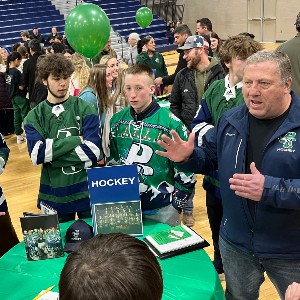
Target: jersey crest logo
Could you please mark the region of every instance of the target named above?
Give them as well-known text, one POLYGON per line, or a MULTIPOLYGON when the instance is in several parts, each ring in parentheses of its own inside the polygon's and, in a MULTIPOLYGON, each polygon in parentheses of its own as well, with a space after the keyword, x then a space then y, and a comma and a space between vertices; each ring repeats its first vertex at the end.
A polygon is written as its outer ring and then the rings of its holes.
POLYGON ((283 144, 283 148, 286 149, 292 149, 293 147, 293 142, 297 141, 296 140, 295 135, 296 137, 296 132, 287 132, 285 136, 279 139, 279 142, 283 144))

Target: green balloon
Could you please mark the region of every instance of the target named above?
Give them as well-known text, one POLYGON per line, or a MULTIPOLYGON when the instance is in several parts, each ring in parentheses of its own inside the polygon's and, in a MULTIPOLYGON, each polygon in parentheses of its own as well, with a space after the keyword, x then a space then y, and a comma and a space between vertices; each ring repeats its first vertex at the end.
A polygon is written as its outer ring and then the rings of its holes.
POLYGON ((142 28, 146 28, 147 27, 151 24, 153 19, 153 15, 151 11, 148 7, 143 7, 139 9, 138 9, 136 13, 136 21, 138 25, 142 28))
POLYGON ((74 50, 79 53, 88 58, 92 58, 102 51, 108 41, 110 34, 110 22, 106 14, 103 9, 98 6, 94 4, 85 3, 77 6, 71 10, 66 19, 65 26, 65 33, 68 41, 74 50))

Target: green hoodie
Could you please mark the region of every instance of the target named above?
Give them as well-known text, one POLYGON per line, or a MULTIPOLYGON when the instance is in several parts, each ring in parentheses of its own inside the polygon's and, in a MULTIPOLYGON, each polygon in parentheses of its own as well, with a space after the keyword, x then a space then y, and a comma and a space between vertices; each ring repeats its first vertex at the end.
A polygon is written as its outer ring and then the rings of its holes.
POLYGON ((204 94, 204 89, 206 81, 210 74, 211 69, 216 65, 218 64, 217 58, 209 57, 210 61, 210 63, 206 69, 202 71, 195 70, 194 73, 197 92, 199 99, 201 99, 203 94, 204 94))

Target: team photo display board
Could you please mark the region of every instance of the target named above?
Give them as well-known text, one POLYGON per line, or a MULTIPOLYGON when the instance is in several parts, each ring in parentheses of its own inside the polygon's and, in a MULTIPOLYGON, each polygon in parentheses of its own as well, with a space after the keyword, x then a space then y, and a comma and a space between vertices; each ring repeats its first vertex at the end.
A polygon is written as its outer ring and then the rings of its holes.
POLYGON ((99 233, 109 233, 120 232, 136 236, 143 236, 143 230, 141 204, 139 193, 139 186, 137 166, 135 165, 124 165, 122 166, 117 166, 87 169, 88 181, 91 205, 93 227, 95 235, 99 233))

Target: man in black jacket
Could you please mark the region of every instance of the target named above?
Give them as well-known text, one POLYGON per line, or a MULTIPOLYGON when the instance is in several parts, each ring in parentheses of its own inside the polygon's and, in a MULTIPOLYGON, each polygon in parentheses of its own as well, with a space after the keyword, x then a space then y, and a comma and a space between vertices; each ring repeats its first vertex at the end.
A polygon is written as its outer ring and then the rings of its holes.
POLYGON ((38 28, 36 27, 33 28, 33 33, 30 37, 31 40, 36 39, 38 40, 40 44, 44 44, 45 42, 45 41, 44 37, 40 34, 38 32, 38 28))
POLYGON ((222 79, 225 77, 225 73, 222 67, 215 58, 208 57, 208 51, 209 45, 205 38, 201 36, 195 35, 187 38, 184 46, 177 48, 183 50, 184 50, 184 58, 187 62, 187 67, 181 70, 177 75, 174 82, 170 98, 170 106, 171 110, 178 118, 182 120, 189 130, 191 130, 191 123, 194 118, 203 94, 212 82, 216 80, 222 79))
MULTIPOLYGON (((222 67, 215 58, 209 57, 208 54, 209 44, 205 38, 201 36, 195 35, 187 38, 184 46, 177 48, 184 51, 184 55, 183 57, 187 62, 187 67, 183 69, 176 75, 170 98, 170 109, 187 127, 191 132, 191 123, 193 120, 198 109, 202 96, 211 83, 225 77, 225 73, 222 67)), ((188 200, 186 207, 183 210, 183 223, 189 226, 194 226, 193 207, 193 199, 194 193, 188 200)))
MULTIPOLYGON (((162 85, 166 86, 171 85, 173 84, 176 76, 179 71, 187 66, 187 61, 183 58, 184 54, 183 50, 178 50, 177 48, 177 52, 179 52, 179 57, 177 66, 175 72, 171 75, 163 77, 159 77, 155 79, 155 84, 158 85, 162 85)), ((186 24, 182 24, 175 28, 173 32, 174 38, 174 42, 179 46, 177 47, 183 46, 187 38, 192 34, 189 28, 186 24)))
POLYGON ((24 62, 23 69, 23 75, 25 86, 27 88, 29 95, 29 99, 31 103, 33 100, 34 87, 36 75, 36 66, 38 58, 42 53, 41 51, 41 47, 39 41, 36 39, 34 39, 29 42, 29 49, 31 57, 27 60, 24 62))

